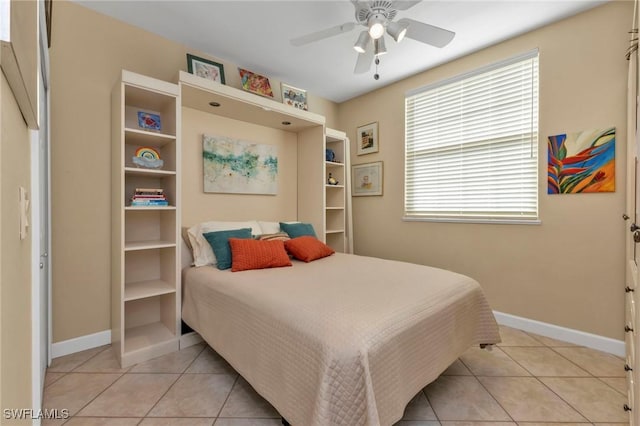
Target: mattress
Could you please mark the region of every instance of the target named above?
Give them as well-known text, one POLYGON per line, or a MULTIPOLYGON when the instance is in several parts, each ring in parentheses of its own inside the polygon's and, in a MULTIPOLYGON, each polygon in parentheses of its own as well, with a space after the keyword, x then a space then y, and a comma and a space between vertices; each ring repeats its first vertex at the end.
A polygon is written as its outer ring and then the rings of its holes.
POLYGON ((230 363, 240 374, 294 426, 369 425, 391 425, 400 419, 407 404, 418 391, 434 380, 469 347, 476 344, 494 344, 500 341, 497 324, 479 284, 469 277, 441 269, 390 260, 336 253, 332 256, 309 263, 294 261, 292 267, 237 272, 221 271, 213 267, 188 268, 184 273, 182 315, 185 322, 202 336, 208 344, 230 363))

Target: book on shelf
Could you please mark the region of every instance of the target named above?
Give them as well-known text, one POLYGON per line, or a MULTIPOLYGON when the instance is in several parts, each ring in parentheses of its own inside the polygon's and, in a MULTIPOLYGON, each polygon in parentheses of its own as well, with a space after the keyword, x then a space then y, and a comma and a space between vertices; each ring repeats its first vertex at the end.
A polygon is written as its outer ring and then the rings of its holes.
POLYGON ((161 195, 164 193, 163 189, 159 188, 136 188, 135 190, 135 194, 138 195, 161 195))
POLYGON ((167 198, 163 195, 154 195, 140 194, 136 194, 131 198, 134 199, 165 199, 167 198))
POLYGON ((168 206, 169 204, 167 200, 133 200, 132 199, 131 206, 168 206))
POLYGON ((164 194, 163 189, 159 188, 136 188, 134 193, 131 199, 131 206, 168 206, 169 204, 164 194))

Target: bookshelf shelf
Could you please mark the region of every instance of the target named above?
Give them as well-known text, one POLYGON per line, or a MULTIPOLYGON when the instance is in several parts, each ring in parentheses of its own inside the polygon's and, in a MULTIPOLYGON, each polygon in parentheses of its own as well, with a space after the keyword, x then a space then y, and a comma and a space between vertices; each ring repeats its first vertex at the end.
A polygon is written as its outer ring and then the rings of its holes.
POLYGON ((138 351, 148 351, 153 349, 162 351, 162 348, 155 348, 158 346, 166 346, 173 347, 172 343, 176 339, 176 335, 163 323, 158 321, 153 323, 147 324, 125 329, 124 350, 123 356, 134 355, 138 351))
POLYGON ((170 206, 172 205, 168 206, 126 206, 125 209, 127 211, 139 211, 150 210, 148 211, 155 210, 176 210, 176 206, 170 206))
POLYGON ((124 170, 126 175, 137 176, 174 176, 177 171, 171 170, 144 169, 135 167, 125 167, 124 170))
POLYGON ((158 240, 160 241, 134 241, 125 243, 124 251, 146 250, 176 247, 176 242, 158 240))
POLYGON ((139 299, 173 293, 176 291, 175 286, 162 280, 147 280, 149 281, 144 281, 125 284, 125 292, 124 301, 126 302, 139 299))

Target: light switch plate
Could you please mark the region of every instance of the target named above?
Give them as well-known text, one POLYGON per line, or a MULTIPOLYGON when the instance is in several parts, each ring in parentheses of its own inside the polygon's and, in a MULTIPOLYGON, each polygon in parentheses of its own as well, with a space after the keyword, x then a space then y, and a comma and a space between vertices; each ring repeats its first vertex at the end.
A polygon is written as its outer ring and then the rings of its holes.
POLYGON ((29 224, 28 220, 29 202, 27 198, 27 190, 23 187, 19 187, 19 208, 20 222, 19 226, 20 234, 20 239, 23 240, 27 238, 29 224))

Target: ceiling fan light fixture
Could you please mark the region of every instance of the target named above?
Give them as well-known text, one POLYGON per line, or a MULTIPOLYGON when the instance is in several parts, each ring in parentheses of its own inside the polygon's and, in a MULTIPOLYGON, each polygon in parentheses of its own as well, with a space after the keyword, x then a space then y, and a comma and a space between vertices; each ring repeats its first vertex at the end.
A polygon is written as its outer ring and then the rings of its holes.
POLYGON ((381 37, 381 38, 374 40, 374 53, 376 57, 387 53, 387 50, 385 44, 384 37, 381 37))
POLYGON ((387 25, 387 33, 397 42, 401 42, 405 36, 407 32, 408 24, 404 23, 392 22, 387 25))
POLYGON ((375 14, 370 17, 368 21, 368 25, 369 29, 368 32, 372 39, 376 40, 380 38, 384 33, 385 29, 384 25, 385 21, 385 17, 379 14, 375 14))
POLYGON ((365 30, 363 30, 360 34, 357 41, 354 46, 353 45, 355 51, 359 53, 364 53, 369 42, 369 33, 365 30))

